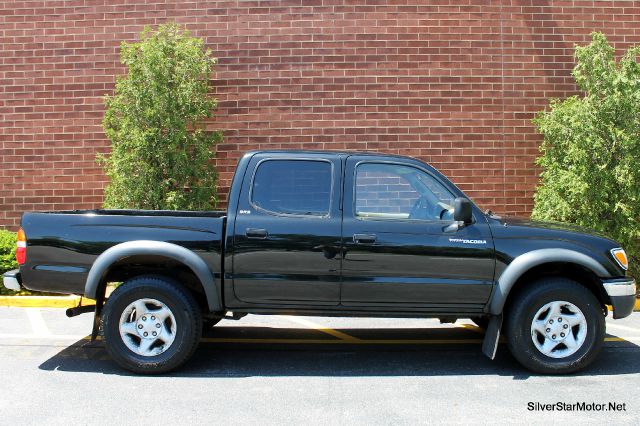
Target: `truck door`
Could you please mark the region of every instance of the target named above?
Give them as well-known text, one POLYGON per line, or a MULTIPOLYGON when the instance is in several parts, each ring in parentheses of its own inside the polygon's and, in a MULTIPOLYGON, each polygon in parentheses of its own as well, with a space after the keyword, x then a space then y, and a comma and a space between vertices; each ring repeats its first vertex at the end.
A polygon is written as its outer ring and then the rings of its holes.
POLYGON ((256 304, 293 304, 338 305, 340 298, 341 241, 341 189, 342 161, 338 156, 307 153, 302 157, 298 154, 264 154, 255 155, 250 161, 239 198, 233 238, 232 270, 233 288, 235 295, 240 301, 256 304))
POLYGON ((435 310, 446 312, 447 308, 466 308, 470 311, 480 310, 489 298, 492 287, 495 264, 493 240, 483 214, 474 206, 475 223, 459 228, 453 218, 453 199, 463 194, 435 170, 417 161, 391 160, 387 157, 363 156, 350 156, 346 162, 343 231, 344 244, 342 304, 346 306, 397 306, 402 309, 431 307, 435 310))

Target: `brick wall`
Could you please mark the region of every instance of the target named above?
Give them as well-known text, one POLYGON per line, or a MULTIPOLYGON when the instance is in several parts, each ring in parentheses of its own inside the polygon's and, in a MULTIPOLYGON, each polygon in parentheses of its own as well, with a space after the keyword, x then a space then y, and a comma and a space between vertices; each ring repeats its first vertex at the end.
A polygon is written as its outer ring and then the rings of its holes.
POLYGON ((99 207, 106 179, 94 162, 95 153, 109 150, 100 124, 103 113, 102 96, 112 90, 116 75, 124 73, 117 52, 120 42, 136 40, 144 25, 154 25, 173 20, 184 24, 196 35, 204 38, 219 60, 214 85, 220 108, 209 128, 225 130, 225 142, 219 146, 216 162, 220 175, 220 191, 224 201, 236 161, 244 150, 259 148, 299 148, 373 150, 411 155, 432 163, 485 207, 512 214, 529 214, 537 178, 534 160, 540 140, 530 123, 534 113, 546 106, 546 98, 570 95, 576 90, 570 76, 574 43, 588 43, 590 31, 604 31, 619 51, 640 41, 640 6, 634 1, 468 0, 407 1, 403 0, 355 1, 319 0, 241 1, 64 0, 18 1, 6 0, 0 3, 0 225, 15 227, 23 210, 99 207))

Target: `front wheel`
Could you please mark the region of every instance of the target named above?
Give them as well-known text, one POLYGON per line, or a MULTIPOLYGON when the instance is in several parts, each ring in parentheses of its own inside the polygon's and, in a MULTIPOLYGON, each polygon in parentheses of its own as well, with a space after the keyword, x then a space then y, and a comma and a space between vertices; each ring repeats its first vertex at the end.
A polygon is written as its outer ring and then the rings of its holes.
POLYGON ((573 281, 563 278, 545 278, 531 284, 529 288, 518 294, 516 299, 507 312, 506 323, 506 335, 509 348, 514 357, 525 367, 535 372, 546 374, 565 374, 583 369, 595 359, 601 349, 605 332, 604 313, 598 300, 587 288, 573 281))
POLYGON ((202 318, 200 308, 189 291, 172 280, 155 276, 144 276, 132 279, 124 283, 113 292, 107 301, 102 319, 103 336, 107 350, 114 361, 124 368, 137 373, 157 374, 169 371, 183 364, 193 353, 197 347, 202 331, 202 318))

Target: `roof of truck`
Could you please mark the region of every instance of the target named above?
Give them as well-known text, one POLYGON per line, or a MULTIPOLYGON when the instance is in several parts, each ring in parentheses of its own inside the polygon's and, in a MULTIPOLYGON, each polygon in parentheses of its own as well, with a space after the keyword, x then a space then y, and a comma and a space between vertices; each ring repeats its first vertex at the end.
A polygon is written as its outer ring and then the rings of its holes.
POLYGON ((270 149, 268 150, 255 150, 249 151, 244 155, 265 154, 272 154, 270 153, 279 154, 321 154, 344 155, 351 156, 355 155, 364 156, 381 156, 403 158, 409 158, 416 159, 410 156, 373 151, 360 151, 338 150, 290 150, 284 149, 282 150, 270 149))

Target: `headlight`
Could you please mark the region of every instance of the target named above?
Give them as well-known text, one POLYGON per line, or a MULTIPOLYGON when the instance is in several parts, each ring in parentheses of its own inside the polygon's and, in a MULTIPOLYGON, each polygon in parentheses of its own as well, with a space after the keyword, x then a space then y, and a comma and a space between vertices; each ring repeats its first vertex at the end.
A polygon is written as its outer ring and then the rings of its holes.
POLYGON ((615 248, 610 250, 611 253, 613 257, 617 262, 624 270, 628 270, 628 260, 627 256, 625 252, 622 248, 615 248))

